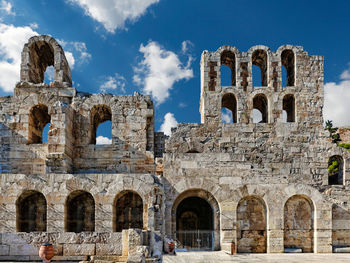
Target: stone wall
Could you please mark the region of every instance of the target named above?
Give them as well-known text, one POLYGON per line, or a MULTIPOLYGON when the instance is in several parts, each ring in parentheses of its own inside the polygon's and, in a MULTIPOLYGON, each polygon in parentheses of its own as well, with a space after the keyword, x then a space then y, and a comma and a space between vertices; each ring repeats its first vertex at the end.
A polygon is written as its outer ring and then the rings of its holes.
POLYGON ((334 216, 336 221, 332 223, 332 206, 336 204, 341 205, 345 212, 349 211, 348 201, 350 180, 349 152, 331 143, 328 134, 323 127, 322 111, 323 103, 323 58, 319 56, 309 56, 301 47, 282 46, 274 53, 264 46, 254 46, 247 52, 239 52, 235 47, 224 46, 213 52, 203 51, 201 62, 201 92, 200 111, 202 124, 180 124, 166 142, 166 152, 164 156, 164 182, 166 200, 165 215, 165 231, 169 236, 174 230, 174 207, 179 197, 184 193, 202 190, 208 192, 218 203, 220 218, 214 227, 219 229, 220 248, 230 251, 231 241, 236 244, 239 252, 260 252, 277 253, 283 252, 287 248, 300 248, 305 252, 327 253, 332 252, 332 245, 347 244, 344 224, 337 220, 337 212, 334 216), (342 162, 338 185, 330 185, 328 167, 331 156, 339 156, 342 162), (232 86, 221 86, 221 69, 227 65, 231 71, 232 86), (253 64, 260 67, 262 74, 261 86, 253 86, 252 71, 253 64), (225 108, 232 112, 233 123, 222 123, 221 108, 225 108), (262 123, 253 123, 253 108, 262 112, 262 123), (287 68, 287 85, 282 85, 282 66, 287 68), (299 208, 308 203, 309 210, 299 208), (288 116, 283 119, 283 111, 288 116), (335 224, 341 225, 334 230, 335 224), (250 207, 248 200, 253 200, 250 207))
MULTIPOLYGON (((239 252, 280 253, 289 248, 300 248, 303 252, 332 253, 332 247, 350 246, 349 214, 350 178, 350 153, 332 143, 323 127, 322 111, 323 103, 323 56, 310 56, 300 47, 286 45, 273 52, 265 46, 254 46, 247 52, 239 52, 235 47, 224 46, 213 52, 204 51, 201 60, 201 97, 200 102, 201 124, 179 124, 170 137, 154 131, 154 108, 150 97, 136 93, 132 95, 89 94, 78 92, 73 88, 69 69, 63 50, 55 40, 48 36, 32 37, 22 51, 21 80, 16 86, 14 96, 0 97, 0 258, 12 260, 11 256, 33 258, 41 242, 48 241, 55 244, 57 254, 61 257, 95 257, 102 256, 121 257, 112 259, 140 262, 146 257, 161 257, 164 240, 176 239, 180 231, 184 234, 204 233, 208 240, 206 249, 229 251, 233 241, 239 252), (112 121, 112 143, 108 145, 96 145, 96 132, 98 125, 105 121, 112 121), (55 68, 55 81, 49 84, 42 83, 46 67, 51 65, 55 68), (230 67, 230 86, 221 86, 221 67, 230 67), (253 86, 252 65, 259 67, 261 72, 261 85, 253 86), (336 158, 340 163, 335 174, 337 180, 330 180, 329 163, 336 158), (222 108, 232 113, 232 123, 222 123, 222 108), (42 128, 49 122, 48 143, 42 143, 42 128), (253 109, 261 112, 261 123, 254 123, 253 109), (286 71, 286 81, 282 82, 282 66, 286 71), (44 53, 40 57, 36 50, 40 50, 44 53)), ((195 238, 197 249, 203 240, 195 238)), ((343 139, 346 133, 340 130, 343 139)))

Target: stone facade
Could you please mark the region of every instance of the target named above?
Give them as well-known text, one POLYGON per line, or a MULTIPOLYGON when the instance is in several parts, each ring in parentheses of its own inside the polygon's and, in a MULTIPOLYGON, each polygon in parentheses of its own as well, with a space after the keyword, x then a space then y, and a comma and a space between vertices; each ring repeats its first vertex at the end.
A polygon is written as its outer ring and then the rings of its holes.
POLYGON ((150 97, 139 94, 118 96, 106 94, 88 94, 77 92, 72 86, 69 67, 63 50, 53 38, 48 36, 38 36, 30 39, 23 49, 20 81, 16 86, 13 96, 0 98, 0 234, 0 259, 34 257, 41 242, 53 242, 57 256, 65 259, 74 258, 93 260, 99 257, 116 261, 142 262, 147 258, 157 261, 163 252, 163 240, 177 239, 179 246, 189 249, 230 250, 233 241, 238 252, 279 253, 289 248, 298 248, 304 252, 331 253, 333 247, 350 246, 350 216, 348 200, 350 196, 350 153, 332 143, 323 127, 322 111, 323 103, 323 56, 309 56, 301 47, 284 45, 274 53, 264 46, 254 46, 247 52, 240 52, 234 47, 224 46, 213 52, 204 51, 201 60, 201 124, 180 124, 168 139, 163 133, 154 133, 154 108, 150 97), (96 145, 96 131, 99 124, 107 121, 112 121, 112 143, 108 145, 96 145), (231 86, 221 86, 221 68, 227 66, 231 71, 231 86), (56 80, 48 85, 43 83, 46 66, 54 66, 56 80), (253 86, 252 65, 260 68, 261 87, 253 86), (234 123, 222 123, 222 108, 229 109, 234 123), (328 170, 331 157, 337 157, 336 169, 331 175, 328 170), (49 123, 48 143, 42 143, 43 128, 49 123), (254 123, 253 109, 261 112, 261 123, 254 123), (286 86, 282 85, 282 66, 286 72, 286 86))

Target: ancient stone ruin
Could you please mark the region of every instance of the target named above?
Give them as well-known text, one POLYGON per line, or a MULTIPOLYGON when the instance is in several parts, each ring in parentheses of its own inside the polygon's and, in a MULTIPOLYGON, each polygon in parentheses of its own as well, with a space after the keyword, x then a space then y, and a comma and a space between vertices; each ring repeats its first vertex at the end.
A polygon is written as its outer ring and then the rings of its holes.
POLYGON ((0 98, 0 233, 0 260, 37 260, 38 248, 42 242, 54 243, 56 260, 72 260, 93 261, 99 259, 124 262, 158 262, 171 240, 177 240, 177 247, 186 250, 229 250, 234 242, 238 253, 281 253, 289 251, 327 253, 350 250, 350 167, 350 153, 330 141, 328 132, 324 130, 322 114, 323 101, 323 56, 310 56, 301 47, 286 45, 273 52, 265 46, 254 46, 247 52, 241 52, 231 46, 224 46, 213 52, 203 51, 201 59, 201 90, 200 103, 201 123, 179 124, 170 137, 154 131, 154 109, 151 97, 137 93, 133 95, 88 94, 79 92, 73 87, 69 67, 63 50, 53 37, 43 35, 30 38, 22 51, 21 78, 15 88, 13 96, 0 98), (112 121, 112 145, 96 145, 96 129, 105 121, 112 121), (54 67, 54 82, 44 84, 45 71, 49 65, 54 67), (231 114, 231 123, 222 123, 223 108, 231 114), (228 86, 222 85, 223 70, 230 70, 228 86), (48 143, 43 143, 43 129, 49 124, 48 143), (259 78, 261 85, 253 85, 254 78, 259 78), (253 74, 253 66, 258 68, 260 75, 253 74), (261 114, 258 122, 253 112, 261 114))

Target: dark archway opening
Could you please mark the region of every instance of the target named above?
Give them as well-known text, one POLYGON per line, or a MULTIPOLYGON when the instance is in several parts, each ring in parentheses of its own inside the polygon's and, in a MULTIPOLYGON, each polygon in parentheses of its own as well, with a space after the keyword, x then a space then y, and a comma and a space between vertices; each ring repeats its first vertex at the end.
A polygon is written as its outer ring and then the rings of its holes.
POLYGON ((29 49, 30 59, 30 66, 31 64, 29 75, 30 82, 35 83, 43 83, 44 81, 46 68, 50 66, 54 66, 54 51, 52 47, 49 43, 42 41, 37 41, 31 45, 29 49))
MULTIPOLYGON (((48 107, 45 105, 40 104, 31 108, 29 116, 28 131, 28 142, 29 144, 33 144, 42 143, 43 141, 43 135, 44 127, 51 122, 51 117, 48 112, 48 107)), ((47 134, 49 131, 49 126, 47 129, 47 134)), ((46 134, 45 139, 48 137, 46 134)))
POLYGON ((295 78, 294 68, 295 68, 294 56, 294 52, 291 50, 285 50, 281 53, 282 71, 286 73, 282 74, 282 86, 294 86, 295 78))
POLYGON ((223 51, 221 55, 221 69, 220 67, 221 75, 221 86, 236 86, 236 78, 235 59, 235 55, 233 52, 229 51, 223 51))
MULTIPOLYGON (((252 63, 253 67, 254 65, 258 67, 260 70, 260 79, 259 79, 261 82, 261 87, 266 87, 267 85, 267 55, 266 51, 262 50, 257 50, 253 52, 252 57, 252 63)), ((257 76, 258 72, 255 72, 258 70, 253 70, 252 68, 253 76, 253 86, 258 86, 260 83, 256 83, 256 81, 254 80, 257 76)))
POLYGON ((214 239, 213 210, 209 203, 205 200, 199 197, 189 197, 180 202, 177 208, 176 213, 176 236, 180 243, 180 246, 189 250, 212 250, 214 245, 214 239))
POLYGON ((123 229, 128 229, 132 228, 143 229, 143 203, 142 199, 138 194, 134 192, 129 191, 124 193, 120 196, 116 198, 115 204, 114 223, 114 232, 122 232, 123 229))
POLYGON ((283 122, 295 122, 295 99, 293 95, 292 94, 288 94, 284 96, 283 101, 283 111, 285 112, 284 117, 285 115, 285 119, 283 119, 283 122))
POLYGON ((331 185, 342 185, 343 183, 343 158, 340 156, 336 155, 329 157, 328 166, 328 184, 331 185))
POLYGON ((75 191, 69 195, 66 202, 66 232, 73 232, 77 233, 82 232, 93 232, 95 229, 95 203, 93 198, 91 194, 87 192, 83 191, 75 191))
POLYGON ((29 232, 42 231, 46 231, 47 205, 46 199, 43 194, 35 191, 27 191, 23 193, 18 199, 16 203, 16 207, 17 211, 16 213, 17 223, 17 232, 29 232))
POLYGON ((253 123, 267 123, 268 121, 268 102, 266 96, 263 94, 257 94, 253 99, 253 111, 254 109, 260 112, 261 116, 261 118, 259 115, 259 118, 254 118, 256 117, 254 113, 255 112, 252 112, 253 116, 253 123))

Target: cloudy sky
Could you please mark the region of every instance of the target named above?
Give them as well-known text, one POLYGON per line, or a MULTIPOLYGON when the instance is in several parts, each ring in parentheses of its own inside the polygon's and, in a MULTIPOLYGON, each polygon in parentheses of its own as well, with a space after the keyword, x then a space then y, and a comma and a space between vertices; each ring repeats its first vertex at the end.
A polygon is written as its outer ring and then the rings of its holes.
MULTIPOLYGON (((0 0, 0 96, 12 95, 15 84, 19 79, 20 53, 23 45, 29 37, 38 34, 49 34, 58 40, 64 49, 72 71, 73 86, 78 90, 93 93, 131 94, 135 91, 152 95, 156 109, 156 130, 162 130, 169 134, 170 127, 182 122, 200 122, 199 107, 200 83, 199 65, 201 52, 205 50, 214 51, 222 45, 232 45, 245 52, 252 46, 259 44, 267 45, 274 51, 283 44, 301 45, 311 55, 323 55, 325 59, 325 99, 324 118, 333 120, 336 126, 350 126, 350 51, 350 15, 350 0, 339 0, 331 4, 326 0, 297 0, 291 1, 271 0, 267 1, 255 0, 87 0, 0 0)), ((101 133, 101 140, 108 143, 108 135, 101 133)), ((49 68, 46 75, 46 81, 50 81, 52 73, 49 68)))

